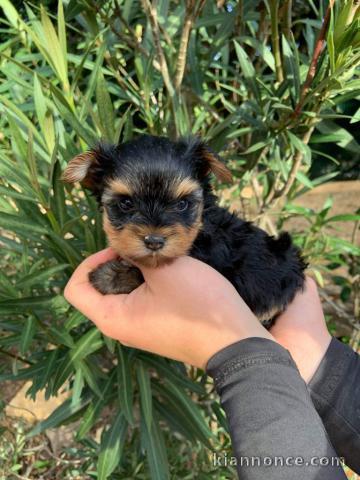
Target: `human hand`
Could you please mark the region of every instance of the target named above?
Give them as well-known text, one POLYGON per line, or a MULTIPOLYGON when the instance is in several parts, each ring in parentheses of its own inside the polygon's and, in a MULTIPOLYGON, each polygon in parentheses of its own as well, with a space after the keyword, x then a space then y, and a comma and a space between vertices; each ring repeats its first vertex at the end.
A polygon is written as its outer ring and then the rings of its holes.
POLYGON ((66 300, 97 325, 104 334, 119 341, 125 345, 156 353, 163 356, 182 361, 204 369, 211 356, 228 345, 248 337, 261 337, 273 339, 267 330, 263 327, 238 294, 234 288, 224 277, 211 267, 204 263, 189 257, 182 257, 167 265, 152 269, 140 267, 146 282, 129 294, 103 295, 93 288, 88 279, 89 272, 102 263, 118 257, 112 249, 108 248, 89 257, 78 266, 65 288, 64 295, 66 300))
POLYGON ((270 330, 276 341, 289 351, 296 363, 302 377, 307 383, 311 380, 327 350, 331 340, 331 336, 327 328, 316 284, 314 280, 307 276, 304 291, 298 293, 293 301, 288 307, 285 312, 278 317, 274 325, 270 330))

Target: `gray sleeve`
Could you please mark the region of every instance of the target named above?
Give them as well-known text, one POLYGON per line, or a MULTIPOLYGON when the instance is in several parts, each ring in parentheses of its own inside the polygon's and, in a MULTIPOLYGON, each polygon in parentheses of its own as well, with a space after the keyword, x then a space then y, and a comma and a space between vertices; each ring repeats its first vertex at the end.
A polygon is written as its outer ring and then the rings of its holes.
POLYGON ((323 359, 308 386, 313 403, 323 422, 334 447, 339 456, 343 457, 346 464, 355 472, 360 474, 360 356, 348 346, 333 338, 323 359))
MULTIPOLYGON (((243 480, 305 480, 338 480, 346 478, 336 453, 330 442, 321 420, 314 407, 305 383, 302 379, 288 351, 275 342, 261 338, 249 338, 230 345, 214 355, 208 362, 206 371, 213 379, 228 421, 233 450, 235 455, 232 464, 236 463, 239 477, 243 480)), ((222 465, 221 452, 220 459, 216 459, 218 465, 222 465)))

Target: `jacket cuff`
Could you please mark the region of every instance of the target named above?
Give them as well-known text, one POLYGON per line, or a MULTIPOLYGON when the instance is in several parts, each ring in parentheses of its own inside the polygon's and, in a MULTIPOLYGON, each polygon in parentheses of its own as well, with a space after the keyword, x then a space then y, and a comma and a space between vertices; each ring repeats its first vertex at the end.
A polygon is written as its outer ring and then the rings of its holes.
POLYGON ((278 343, 269 339, 260 337, 251 337, 239 341, 228 346, 213 355, 208 361, 206 367, 206 372, 212 377, 217 388, 221 387, 224 382, 235 373, 241 370, 256 366, 271 364, 279 364, 291 367, 297 370, 296 365, 288 351, 278 343))
POLYGON ((314 391, 331 404, 333 397, 338 395, 337 388, 343 380, 349 366, 356 354, 351 348, 333 337, 326 352, 315 373, 308 384, 308 388, 312 391, 314 391))

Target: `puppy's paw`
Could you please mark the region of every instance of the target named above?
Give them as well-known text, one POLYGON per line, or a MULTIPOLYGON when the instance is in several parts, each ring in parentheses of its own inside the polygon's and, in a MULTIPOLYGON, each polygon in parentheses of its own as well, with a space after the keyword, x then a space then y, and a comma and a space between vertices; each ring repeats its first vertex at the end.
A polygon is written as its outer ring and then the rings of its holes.
POLYGON ((94 270, 89 273, 89 280, 96 290, 103 294, 111 294, 130 293, 145 281, 139 269, 121 260, 111 260, 99 266, 94 270))

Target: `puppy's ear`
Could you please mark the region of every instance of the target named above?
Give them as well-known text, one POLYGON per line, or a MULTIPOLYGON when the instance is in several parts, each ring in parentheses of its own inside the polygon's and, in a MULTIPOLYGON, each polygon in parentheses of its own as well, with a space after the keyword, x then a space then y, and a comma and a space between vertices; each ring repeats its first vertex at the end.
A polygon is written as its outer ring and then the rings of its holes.
POLYGON ((80 182, 84 187, 96 192, 101 191, 103 183, 104 177, 112 172, 117 157, 116 152, 116 146, 100 144, 93 149, 77 155, 69 162, 62 175, 62 179, 64 182, 71 183, 80 182))
POLYGON ((97 159, 96 152, 92 150, 86 152, 78 154, 69 162, 62 175, 62 180, 67 183, 71 183, 80 182, 87 188, 91 189, 94 185, 94 179, 92 173, 94 169, 99 163, 97 159))
POLYGON ((224 164, 220 157, 214 152, 200 139, 196 137, 188 139, 180 140, 180 145, 186 145, 185 157, 189 155, 194 163, 195 170, 200 179, 204 178, 212 172, 220 182, 232 183, 233 179, 230 171, 224 164))
POLYGON ((219 181, 227 183, 233 183, 233 178, 231 172, 225 165, 219 156, 214 152, 205 144, 201 143, 197 148, 197 152, 200 156, 204 162, 204 171, 205 175, 210 174, 210 170, 216 177, 219 181))

